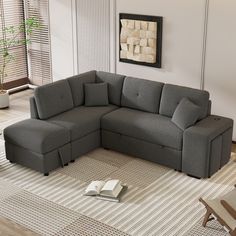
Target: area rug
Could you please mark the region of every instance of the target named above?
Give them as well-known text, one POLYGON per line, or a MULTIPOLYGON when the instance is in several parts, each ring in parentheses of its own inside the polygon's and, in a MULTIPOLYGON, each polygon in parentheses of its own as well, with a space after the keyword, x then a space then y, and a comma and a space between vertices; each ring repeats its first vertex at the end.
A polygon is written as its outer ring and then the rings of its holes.
POLYGON ((144 236, 149 235, 157 236, 186 235, 212 235, 223 236, 228 235, 216 221, 210 222, 207 228, 202 228, 201 223, 206 210, 198 201, 199 197, 215 197, 230 191, 236 182, 236 163, 231 161, 213 176, 209 179, 201 180, 196 179, 162 166, 143 160, 100 148, 78 159, 73 163, 66 167, 55 170, 47 177, 39 173, 16 164, 9 163, 5 158, 3 143, 0 139, 0 216, 7 218, 41 235, 56 235, 60 236, 87 235, 115 236, 130 235, 144 236), (83 196, 83 191, 91 180, 106 180, 111 178, 118 178, 128 185, 128 190, 119 203, 98 200, 91 197, 83 196))

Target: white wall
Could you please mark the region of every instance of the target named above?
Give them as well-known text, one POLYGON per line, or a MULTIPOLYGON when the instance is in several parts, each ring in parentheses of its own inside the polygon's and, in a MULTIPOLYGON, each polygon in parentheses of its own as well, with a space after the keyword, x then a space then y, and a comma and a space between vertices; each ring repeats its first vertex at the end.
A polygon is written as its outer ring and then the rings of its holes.
MULTIPOLYGON (((211 0, 209 8, 208 34, 207 38, 205 80, 205 89, 210 92, 212 101, 212 112, 216 114, 233 118, 236 126, 236 32, 235 28, 236 22, 236 0, 211 0)), ((235 127, 233 138, 236 142, 236 129, 235 127)))
POLYGON ((49 0, 50 23, 51 41, 52 65, 52 69, 53 81, 60 80, 75 74, 76 70, 75 54, 76 50, 73 48, 75 47, 74 42, 74 36, 75 38, 74 32, 73 11, 74 9, 73 4, 73 0, 49 0))
MULTIPOLYGON (((119 13, 128 13, 150 15, 163 16, 163 28, 162 69, 124 63, 118 61, 118 56, 117 57, 117 73, 146 78, 146 79, 155 80, 176 84, 200 88, 201 65, 203 32, 204 28, 204 12, 205 0, 180 0, 176 1, 170 0, 117 0, 117 38, 119 33, 119 13)), ((117 45, 117 56, 119 53, 119 45, 117 45)))

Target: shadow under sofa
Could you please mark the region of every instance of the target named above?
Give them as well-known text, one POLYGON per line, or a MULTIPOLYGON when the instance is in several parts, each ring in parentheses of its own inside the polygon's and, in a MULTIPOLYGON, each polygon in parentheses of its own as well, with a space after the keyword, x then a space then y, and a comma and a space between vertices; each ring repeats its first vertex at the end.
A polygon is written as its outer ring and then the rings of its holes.
MULTIPOLYGON (((18 163, 41 172, 46 175, 54 169, 66 165, 82 155, 100 146, 161 164, 198 178, 208 178, 228 162, 230 157, 232 137, 233 123, 231 119, 210 114, 210 106, 209 93, 206 91, 141 79, 134 78, 105 72, 90 71, 79 75, 36 88, 34 95, 30 100, 31 119, 25 120, 7 127, 4 131, 6 154, 6 158, 12 162, 18 163), (179 128, 172 119, 176 109, 183 98, 188 98, 199 107, 198 121, 186 129, 179 128), (109 103, 105 106, 86 106, 85 84, 105 83, 108 87, 108 99, 109 103)), ((94 94, 94 97, 102 95, 94 94)))

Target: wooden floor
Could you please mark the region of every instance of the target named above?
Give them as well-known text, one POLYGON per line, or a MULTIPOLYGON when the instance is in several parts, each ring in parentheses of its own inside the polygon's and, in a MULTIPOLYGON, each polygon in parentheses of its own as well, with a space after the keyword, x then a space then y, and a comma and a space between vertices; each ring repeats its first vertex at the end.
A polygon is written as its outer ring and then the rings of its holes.
POLYGON ((233 144, 232 147, 232 152, 236 153, 236 144, 233 144))
MULTIPOLYGON (((29 112, 29 99, 33 94, 33 90, 29 89, 21 92, 20 92, 10 95, 10 106, 8 109, 4 109, 0 110, 0 141, 4 142, 3 141, 3 138, 1 134, 3 129, 7 126, 20 120, 30 117, 29 112)), ((20 235, 18 236, 24 235, 28 236, 28 235, 32 236, 36 235, 36 234, 13 222, 4 218, 0 218, 0 235, 8 236, 13 235, 11 236, 20 235)), ((236 149, 236 145, 232 145, 232 151, 236 153, 236 149)))
POLYGON ((10 95, 10 107, 5 109, 0 109, 0 140, 3 139, 2 134, 2 130, 9 125, 16 122, 30 117, 29 112, 30 108, 29 103, 29 98, 33 95, 33 91, 32 89, 29 89, 10 95))
POLYGON ((10 95, 10 107, 5 109, 0 109, 0 123, 3 122, 5 122, 15 118, 18 116, 25 115, 29 114, 29 96, 30 98, 33 94, 33 90, 32 89, 29 89, 10 95))
POLYGON ((0 236, 36 236, 39 235, 35 233, 7 219, 2 217, 0 217, 0 236))

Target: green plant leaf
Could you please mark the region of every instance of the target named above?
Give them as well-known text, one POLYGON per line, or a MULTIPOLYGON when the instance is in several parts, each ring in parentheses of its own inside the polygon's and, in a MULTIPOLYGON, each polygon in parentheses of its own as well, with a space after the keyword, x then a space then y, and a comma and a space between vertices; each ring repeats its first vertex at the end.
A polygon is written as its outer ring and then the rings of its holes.
POLYGON ((4 78, 8 76, 5 72, 5 71, 7 64, 15 60, 15 58, 14 54, 10 53, 9 49, 16 46, 26 46, 31 43, 31 39, 30 38, 34 32, 38 29, 41 29, 41 24, 38 18, 34 17, 32 17, 27 19, 19 25, 14 25, 6 27, 2 30, 3 34, 4 37, 0 39, 0 90, 1 90, 4 80, 4 78), (24 32, 28 36, 25 38, 24 32))

